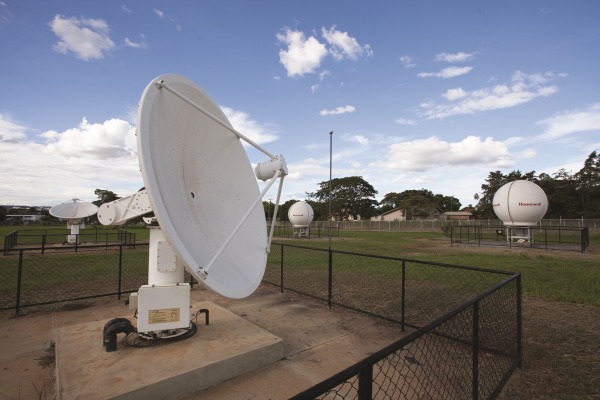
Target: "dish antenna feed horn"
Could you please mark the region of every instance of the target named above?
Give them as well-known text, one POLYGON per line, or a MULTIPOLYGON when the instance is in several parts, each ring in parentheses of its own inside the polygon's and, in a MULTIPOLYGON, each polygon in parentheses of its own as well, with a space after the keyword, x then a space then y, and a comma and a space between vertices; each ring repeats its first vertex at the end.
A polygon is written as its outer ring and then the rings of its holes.
POLYGON ((150 230, 149 244, 148 283, 130 296, 129 307, 136 310, 137 328, 120 318, 107 324, 103 340, 107 352, 116 349, 112 335, 126 333, 124 344, 154 343, 158 341, 179 339, 193 335, 198 314, 205 312, 208 323, 208 309, 190 313, 190 285, 184 282, 184 271, 220 295, 237 299, 247 297, 257 289, 263 277, 274 230, 274 224, 267 236, 265 215, 261 200, 279 177, 279 184, 275 212, 276 218, 284 177, 289 173, 283 156, 272 154, 233 128, 223 111, 193 82, 179 75, 167 74, 152 80, 142 93, 137 116, 137 145, 139 162, 145 188, 132 195, 101 205, 98 211, 98 220, 104 225, 120 225, 127 221, 154 212, 154 218, 145 219, 150 230), (258 163, 253 170, 242 144, 242 140, 266 155, 268 160, 258 163), (266 181, 265 187, 260 192, 256 180, 266 181))

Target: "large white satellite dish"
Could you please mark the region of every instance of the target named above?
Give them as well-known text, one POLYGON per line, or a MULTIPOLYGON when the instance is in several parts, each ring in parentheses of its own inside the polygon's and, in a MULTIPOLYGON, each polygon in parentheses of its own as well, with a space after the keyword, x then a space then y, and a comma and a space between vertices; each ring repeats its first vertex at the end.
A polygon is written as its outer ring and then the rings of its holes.
MULTIPOLYGON (((288 171, 283 156, 274 156, 233 128, 221 109, 193 82, 179 75, 167 74, 152 80, 143 92, 139 106, 137 124, 138 155, 145 188, 134 194, 102 205, 98 211, 98 220, 104 225, 119 225, 128 220, 153 212, 155 217, 148 219, 159 222, 150 226, 148 283, 130 297, 130 308, 136 308, 138 320, 137 332, 152 340, 156 338, 173 338, 191 331, 193 325, 187 316, 190 306, 190 287, 184 280, 184 267, 195 278, 222 296, 233 298, 247 297, 257 289, 263 277, 274 229, 267 238, 265 215, 261 200, 276 179, 280 179, 275 210, 276 215, 284 177, 288 171), (254 172, 240 140, 244 140, 268 156, 269 160, 259 163, 254 172), (268 182, 260 193, 256 178, 268 182)), ((107 351, 114 351, 116 333, 135 331, 128 321, 114 319, 105 326, 104 341, 107 351)))
POLYGON ((267 236, 264 212, 255 176, 245 151, 233 128, 220 108, 199 88, 191 81, 178 75, 163 75, 150 83, 143 93, 139 107, 137 126, 138 155, 142 174, 152 209, 167 239, 190 273, 216 292, 226 297, 243 298, 253 293, 261 282, 265 269, 267 253, 267 236))

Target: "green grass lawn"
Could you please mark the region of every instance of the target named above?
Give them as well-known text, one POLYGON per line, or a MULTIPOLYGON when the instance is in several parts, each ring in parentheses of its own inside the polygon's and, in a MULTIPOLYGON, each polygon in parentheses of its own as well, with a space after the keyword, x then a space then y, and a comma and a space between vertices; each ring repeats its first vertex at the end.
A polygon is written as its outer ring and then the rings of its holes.
MULTIPOLYGON (((518 272, 522 274, 524 294, 546 299, 576 303, 600 305, 600 252, 594 245, 600 242, 600 231, 590 231, 590 248, 584 253, 553 250, 546 250, 468 245, 451 245, 450 239, 441 232, 414 232, 340 231, 339 237, 334 237, 331 242, 333 250, 394 257, 491 269, 518 272)), ((327 249, 329 245, 329 238, 322 237, 315 239, 295 239, 275 238, 275 242, 327 249)), ((127 226, 126 230, 136 232, 136 241, 148 240, 148 229, 141 227, 131 228, 127 226)), ((3 243, 4 235, 14 231, 16 227, 0 227, 0 237, 3 243)), ((45 227, 18 227, 19 231, 39 231, 45 227)), ((86 231, 93 232, 113 229, 106 227, 87 227, 86 231)), ((50 227, 61 234, 69 232, 63 227, 50 227)))
MULTIPOLYGON (((586 304, 600 305, 600 251, 594 248, 596 243, 600 243, 600 231, 590 231, 590 248, 584 253, 568 251, 530 249, 469 245, 451 245, 450 240, 440 232, 374 232, 340 231, 340 237, 332 237, 332 249, 336 250, 404 258, 423 261, 444 263, 521 273, 524 294, 552 300, 586 304)), ((326 248, 330 245, 327 237, 318 239, 284 239, 279 242, 321 248, 326 248)))

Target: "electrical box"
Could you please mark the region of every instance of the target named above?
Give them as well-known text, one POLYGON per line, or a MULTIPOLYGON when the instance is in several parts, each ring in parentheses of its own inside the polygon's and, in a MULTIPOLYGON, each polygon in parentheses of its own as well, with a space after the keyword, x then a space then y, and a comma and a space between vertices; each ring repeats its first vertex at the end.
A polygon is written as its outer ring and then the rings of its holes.
POLYGON ((188 283, 179 283, 159 286, 151 285, 142 285, 138 291, 138 309, 137 316, 138 320, 137 327, 138 332, 144 332, 159 331, 171 329, 187 328, 190 324, 190 287, 188 283))

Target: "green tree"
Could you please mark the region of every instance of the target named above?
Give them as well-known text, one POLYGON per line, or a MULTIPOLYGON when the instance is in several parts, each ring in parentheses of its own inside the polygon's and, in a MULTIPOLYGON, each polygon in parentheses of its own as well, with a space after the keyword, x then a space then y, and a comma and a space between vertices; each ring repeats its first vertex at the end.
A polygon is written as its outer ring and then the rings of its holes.
POLYGON ((102 204, 116 200, 120 198, 113 192, 109 190, 95 189, 94 193, 98 198, 98 200, 91 202, 97 206, 101 206, 102 204))
MULTIPOLYGON (((359 217, 362 219, 367 219, 377 214, 377 202, 374 197, 378 193, 371 184, 370 184, 360 176, 352 176, 350 177, 331 179, 331 197, 332 217, 336 220, 346 220, 359 217)), ((330 194, 330 181, 324 181, 319 183, 319 189, 315 192, 307 194, 310 200, 318 203, 320 215, 329 215, 328 211, 330 194)))
POLYGON ((600 218, 600 155, 594 150, 585 161, 582 169, 574 175, 577 182, 577 191, 580 195, 582 204, 582 216, 588 218, 600 218))
POLYGON ((552 175, 544 173, 540 174, 536 183, 542 188, 548 199, 548 209, 544 218, 570 218, 581 214, 581 202, 579 194, 577 192, 577 182, 572 174, 562 169, 552 175))

